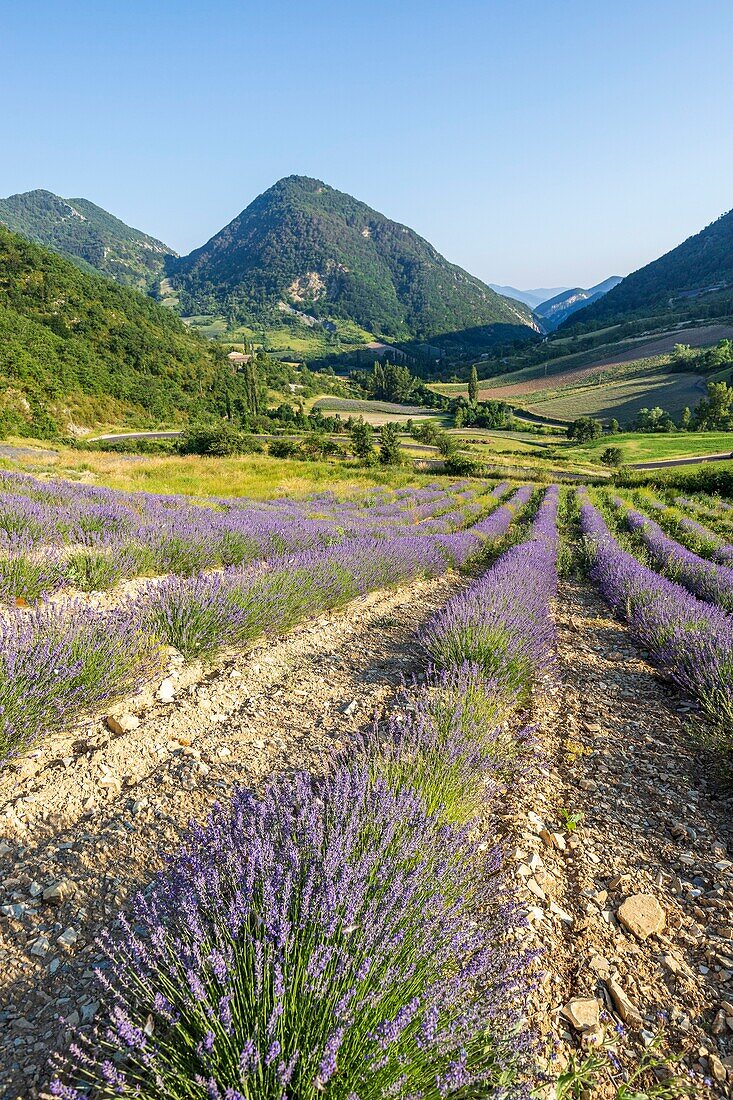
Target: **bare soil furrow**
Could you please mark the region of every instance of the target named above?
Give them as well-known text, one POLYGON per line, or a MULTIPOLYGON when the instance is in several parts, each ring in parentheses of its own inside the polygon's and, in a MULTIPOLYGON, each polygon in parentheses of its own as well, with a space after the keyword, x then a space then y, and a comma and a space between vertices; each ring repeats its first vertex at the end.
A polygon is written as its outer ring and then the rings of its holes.
POLYGON ((188 820, 204 818, 213 801, 225 799, 234 783, 256 788, 273 772, 302 767, 319 770, 328 751, 347 743, 381 709, 402 678, 419 665, 414 632, 463 582, 458 576, 445 576, 394 591, 371 594, 338 611, 303 624, 281 639, 259 643, 245 653, 228 654, 212 669, 171 666, 166 703, 148 692, 114 712, 123 731, 113 734, 101 721, 79 728, 74 734, 50 738, 37 755, 24 759, 0 788, 0 987, 3 991, 0 1018, 4 1051, 0 1097, 37 1097, 45 1079, 48 1053, 64 1041, 63 1016, 72 1024, 94 1019, 92 966, 98 953, 94 940, 134 890, 161 865, 163 854, 174 849, 188 820))
MULTIPOLYGON (((710 1080, 715 1095, 730 1096, 733 1077, 733 863, 728 854, 733 838, 730 794, 707 775, 698 738, 706 728, 695 707, 660 678, 596 594, 586 585, 563 583, 558 603, 559 663, 557 683, 537 705, 541 736, 549 761, 544 783, 532 791, 516 855, 536 939, 544 948, 544 983, 537 997, 537 1025, 543 1037, 558 1045, 556 1067, 582 1047, 588 1052, 603 1030, 612 1035, 617 1021, 627 1030, 616 1051, 623 1065, 633 1066, 662 1023, 670 1047, 683 1055, 686 1066, 710 1080), (584 1029, 570 1019, 569 1003, 583 1001, 577 1011, 592 1020, 596 1001, 601 1027, 584 1029), (574 831, 563 828, 566 813, 582 815, 574 831)), ((592 1095, 616 1096, 611 1072, 600 1076, 592 1095)))

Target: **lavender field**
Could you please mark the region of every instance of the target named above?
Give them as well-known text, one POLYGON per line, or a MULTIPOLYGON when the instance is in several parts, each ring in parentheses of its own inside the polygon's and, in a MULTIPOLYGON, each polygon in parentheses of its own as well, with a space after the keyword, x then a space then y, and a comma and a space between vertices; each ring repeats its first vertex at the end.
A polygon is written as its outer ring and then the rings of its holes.
POLYGON ((198 1098, 204 1100, 534 1097, 722 1095, 733 1060, 733 993, 732 880, 725 839, 733 717, 733 601, 729 507, 723 500, 471 480, 263 501, 157 496, 5 473, 0 476, 0 959, 4 964, 2 1096, 198 1098))

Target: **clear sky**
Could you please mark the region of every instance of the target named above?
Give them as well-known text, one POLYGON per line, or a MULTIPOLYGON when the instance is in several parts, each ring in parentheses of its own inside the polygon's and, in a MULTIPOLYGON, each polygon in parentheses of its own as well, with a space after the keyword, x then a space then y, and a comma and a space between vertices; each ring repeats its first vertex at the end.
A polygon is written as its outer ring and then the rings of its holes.
POLYGON ((204 242, 277 178, 294 173, 316 176, 416 229, 447 256, 487 281, 520 286, 589 285, 613 273, 622 275, 661 254, 733 206, 732 89, 733 3, 729 0, 256 0, 33 0, 25 4, 4 0, 0 7, 0 195, 42 187, 67 197, 84 196, 184 253, 204 242))

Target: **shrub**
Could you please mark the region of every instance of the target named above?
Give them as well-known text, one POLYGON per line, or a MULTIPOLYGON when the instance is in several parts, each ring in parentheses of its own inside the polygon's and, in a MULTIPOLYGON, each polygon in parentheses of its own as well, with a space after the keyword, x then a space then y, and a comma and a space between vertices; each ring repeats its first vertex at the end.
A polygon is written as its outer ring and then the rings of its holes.
POLYGON ((227 457, 263 451, 261 445, 249 435, 235 428, 229 422, 223 421, 215 424, 189 426, 180 437, 177 448, 180 454, 193 454, 205 456, 227 457))
POLYGON ((600 457, 600 461, 604 464, 613 467, 620 467, 623 461, 623 451, 621 447, 617 446, 609 446, 604 449, 600 457))

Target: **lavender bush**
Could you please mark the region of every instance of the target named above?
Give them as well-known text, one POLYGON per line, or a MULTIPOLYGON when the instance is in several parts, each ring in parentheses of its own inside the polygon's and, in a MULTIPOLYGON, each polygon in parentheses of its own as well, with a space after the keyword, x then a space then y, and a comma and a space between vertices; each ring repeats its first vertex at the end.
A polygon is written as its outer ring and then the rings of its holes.
POLYGON ((518 757, 530 738, 527 730, 516 732, 506 720, 517 702, 517 696, 504 692, 496 681, 488 679, 477 665, 464 664, 459 667, 429 672, 422 685, 413 684, 402 695, 385 728, 377 723, 365 740, 363 751, 375 776, 381 776, 394 791, 410 788, 419 794, 429 813, 448 823, 464 826, 480 817, 498 790, 516 771, 518 757))
POLYGON ((128 1096, 241 1100, 347 1098, 514 1096, 512 1061, 517 1052, 516 1021, 507 1007, 520 980, 523 959, 511 959, 506 941, 517 916, 501 902, 493 855, 484 861, 484 904, 494 916, 479 926, 464 903, 465 883, 476 879, 480 859, 463 832, 434 820, 411 790, 394 791, 356 766, 317 783, 308 774, 272 782, 260 799, 238 790, 229 809, 216 808, 206 826, 194 828, 186 848, 136 903, 120 938, 107 937, 108 967, 101 974, 111 1009, 108 1025, 93 1044, 71 1048, 72 1067, 51 1088, 61 1098, 128 1096))
POLYGON ((141 632, 137 616, 123 612, 112 618, 83 606, 83 613, 75 617, 73 607, 68 618, 55 612, 35 611, 0 620, 0 762, 33 743, 40 733, 60 728, 71 719, 93 713, 102 705, 133 690, 163 665, 159 645, 154 638, 141 632))

